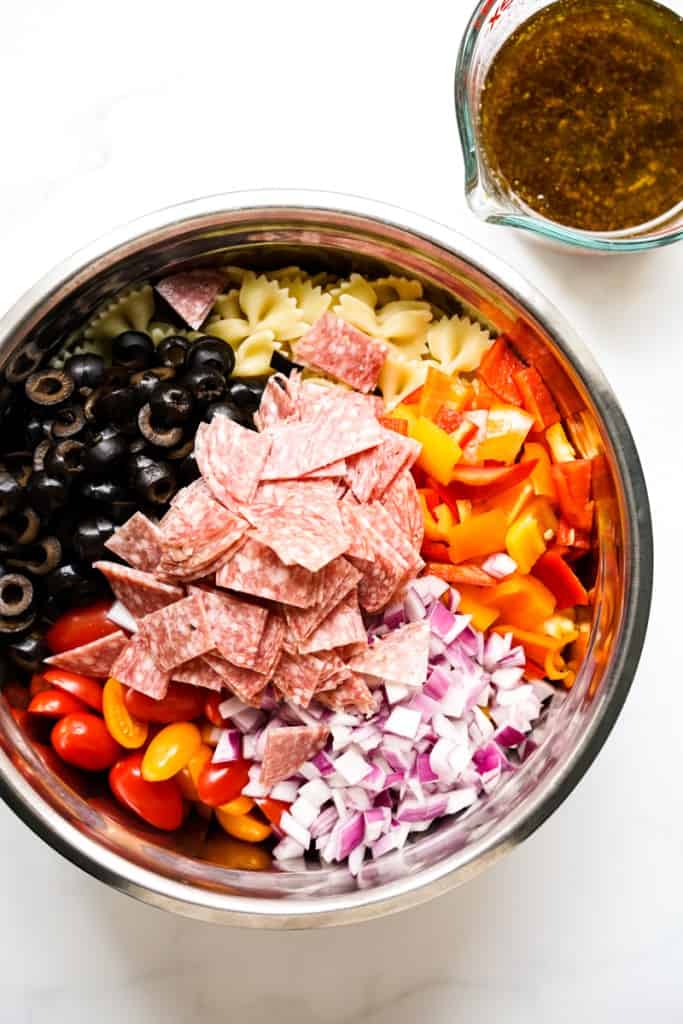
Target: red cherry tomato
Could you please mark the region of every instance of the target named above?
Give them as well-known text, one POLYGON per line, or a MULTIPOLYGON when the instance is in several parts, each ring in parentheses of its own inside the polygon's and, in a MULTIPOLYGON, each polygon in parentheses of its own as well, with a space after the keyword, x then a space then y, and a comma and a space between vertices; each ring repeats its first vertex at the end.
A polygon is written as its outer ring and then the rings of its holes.
POLYGON ((215 726, 220 727, 224 725, 224 720, 219 711, 218 708, 225 698, 222 694, 216 693, 211 693, 205 701, 204 710, 205 717, 215 726))
POLYGON ((33 697, 37 694, 52 688, 50 684, 45 680, 43 675, 39 674, 34 674, 31 678, 29 686, 29 692, 31 697, 33 697))
POLYGON ((99 717, 88 712, 76 712, 67 715, 56 723, 51 733, 51 743, 57 753, 65 762, 88 771, 101 771, 109 769, 121 755, 122 749, 110 735, 103 720, 99 717))
POLYGON ((75 608, 63 614, 46 633, 45 638, 48 646, 53 653, 59 653, 91 642, 114 632, 119 628, 115 624, 105 617, 112 606, 112 601, 102 601, 83 608, 75 608))
POLYGON ((166 696, 162 700, 157 700, 129 688, 124 697, 125 706, 133 716, 144 721, 166 724, 184 721, 191 721, 203 714, 207 690, 186 684, 171 682, 166 696))
POLYGON ((290 808, 291 804, 287 802, 270 798, 258 799, 257 804, 259 808, 271 824, 278 828, 282 814, 290 808))
POLYGON ((197 781, 197 789, 200 800, 210 806, 215 807, 230 802, 238 797, 248 782, 251 762, 244 760, 239 760, 227 763, 219 763, 207 762, 199 774, 197 781))
POLYGON ((43 678, 50 687, 55 687, 69 693, 97 712, 102 710, 102 684, 91 678, 64 669, 56 668, 49 670, 43 674, 43 678))
POLYGON ((180 827, 183 821, 185 806, 179 785, 174 778, 158 782, 148 782, 142 776, 141 767, 144 754, 141 750, 117 762, 111 769, 109 776, 110 787, 114 795, 122 804, 149 824, 166 831, 172 831, 180 827))
POLYGON ((56 689, 50 689, 36 694, 29 703, 28 710, 31 714, 48 718, 60 718, 76 712, 88 712, 88 707, 80 700, 67 691, 56 689))

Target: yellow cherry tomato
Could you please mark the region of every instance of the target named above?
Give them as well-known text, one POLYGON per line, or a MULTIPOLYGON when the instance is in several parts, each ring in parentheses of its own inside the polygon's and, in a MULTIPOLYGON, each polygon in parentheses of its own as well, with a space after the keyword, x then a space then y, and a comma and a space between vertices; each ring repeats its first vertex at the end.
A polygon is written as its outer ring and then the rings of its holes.
POLYGON ((224 813, 237 816, 246 814, 254 808, 255 804, 251 798, 243 796, 239 796, 233 800, 220 806, 219 809, 224 813))
POLYGON ((128 711, 124 699, 124 690, 122 684, 114 678, 108 678, 102 692, 102 710, 105 723, 110 734, 122 747, 129 749, 137 749, 145 743, 148 733, 148 723, 137 718, 128 711))
POLYGON ((201 735, 197 726, 189 722, 178 722, 164 727, 151 741, 145 752, 141 768, 142 777, 148 782, 159 782, 170 778, 184 768, 201 747, 201 735))
POLYGON ((195 799, 199 799, 197 788, 197 782, 200 774, 206 763, 211 760, 213 753, 212 748, 202 742, 202 744, 188 762, 186 767, 194 787, 195 792, 197 792, 195 799))
POLYGON ((223 807, 217 807, 216 812, 217 820, 225 832, 237 839, 251 843, 258 843, 268 838, 272 831, 269 825, 250 814, 234 814, 226 813, 223 807))

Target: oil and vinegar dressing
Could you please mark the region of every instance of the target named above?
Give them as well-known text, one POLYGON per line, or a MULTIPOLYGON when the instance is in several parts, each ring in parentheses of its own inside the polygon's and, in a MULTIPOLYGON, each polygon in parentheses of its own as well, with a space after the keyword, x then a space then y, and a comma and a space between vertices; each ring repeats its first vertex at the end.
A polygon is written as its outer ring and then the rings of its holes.
POLYGON ((556 222, 587 231, 618 231, 656 219, 683 201, 683 19, 653 0, 560 0, 529 18, 506 40, 490 66, 483 90, 480 111, 480 131, 486 158, 495 177, 534 211, 556 222))

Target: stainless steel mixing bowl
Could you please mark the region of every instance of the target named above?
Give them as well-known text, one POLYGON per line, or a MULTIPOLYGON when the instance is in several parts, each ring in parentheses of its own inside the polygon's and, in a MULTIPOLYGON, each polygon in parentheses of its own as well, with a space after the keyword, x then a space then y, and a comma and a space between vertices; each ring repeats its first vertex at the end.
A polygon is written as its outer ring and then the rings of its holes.
POLYGON ((169 846, 99 801, 85 801, 47 769, 0 702, 0 790, 7 803, 40 836, 71 861, 116 888, 155 905, 195 917, 231 924, 285 928, 323 926, 361 920, 419 903, 467 880, 531 833, 571 792, 603 745, 627 696, 640 654, 648 618, 652 579, 651 523, 645 483, 634 443, 614 394, 584 346, 554 308, 518 274, 494 256, 445 227, 399 209, 352 197, 293 191, 222 194, 158 212, 119 229, 58 266, 21 298, 0 323, 0 351, 6 375, 20 379, 98 304, 122 288, 173 268, 215 261, 265 268, 293 264, 339 272, 395 272, 420 278, 440 305, 479 312, 501 329, 523 330, 528 343, 541 346, 548 376, 570 415, 574 440, 586 455, 600 454, 597 503, 599 558, 597 596, 589 645, 575 685, 548 727, 548 736, 521 769, 476 810, 461 820, 448 819, 401 851, 364 866, 357 883, 340 867, 258 873, 235 870, 196 857, 191 835, 169 846))

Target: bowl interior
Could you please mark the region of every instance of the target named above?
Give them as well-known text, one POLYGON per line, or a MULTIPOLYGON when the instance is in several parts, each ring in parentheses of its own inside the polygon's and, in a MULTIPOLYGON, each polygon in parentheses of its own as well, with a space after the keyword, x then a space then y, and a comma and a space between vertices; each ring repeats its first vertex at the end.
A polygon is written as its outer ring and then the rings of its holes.
POLYGON ((597 475, 598 585, 588 652, 573 688, 544 724, 542 742, 520 770, 473 811, 460 819, 447 819, 400 851, 364 866, 356 882, 344 868, 307 866, 259 873, 223 868, 219 843, 208 850, 200 827, 172 840, 141 827, 100 793, 87 800, 47 769, 0 701, 0 785, 6 801, 47 841, 81 866, 132 894, 188 914, 242 923, 291 926, 334 923, 409 904, 466 878, 532 831, 571 790, 599 750, 626 696, 641 648, 647 616, 651 577, 651 543, 647 498, 635 448, 614 396, 585 351, 556 313, 508 268, 440 226, 359 200, 344 205, 310 195, 306 202, 223 197, 151 216, 71 259, 21 300, 0 325, 2 361, 7 376, 17 380, 40 359, 58 350, 65 337, 101 303, 122 289, 179 268, 215 263, 270 269, 297 264, 310 271, 326 270, 343 275, 356 271, 373 276, 396 273, 421 279, 428 296, 447 309, 476 316, 498 331, 523 330, 529 342, 542 348, 552 389, 567 418, 575 445, 585 456, 601 456, 597 475))

